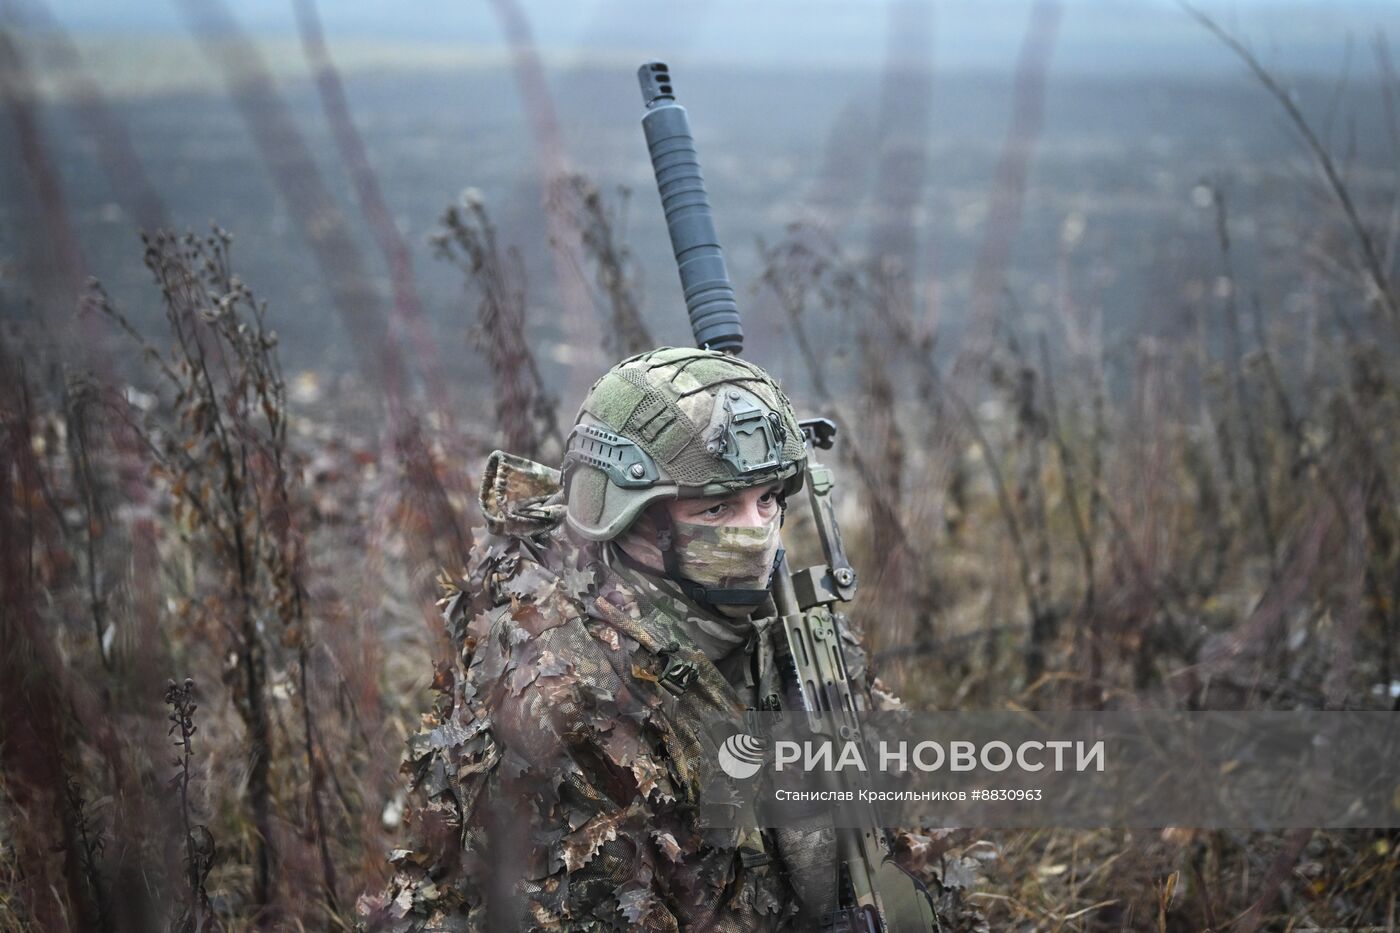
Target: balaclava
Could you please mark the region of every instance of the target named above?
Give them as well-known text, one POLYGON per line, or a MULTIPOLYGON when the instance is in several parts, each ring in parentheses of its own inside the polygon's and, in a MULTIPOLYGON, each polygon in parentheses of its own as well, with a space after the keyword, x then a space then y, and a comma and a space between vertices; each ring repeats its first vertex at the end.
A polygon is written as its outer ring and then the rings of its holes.
POLYGON ((645 511, 618 540, 632 555, 646 555, 641 563, 664 569, 665 576, 678 584, 694 602, 716 608, 728 615, 748 615, 767 597, 780 546, 781 511, 763 526, 712 525, 671 520, 663 505, 659 504, 645 511))

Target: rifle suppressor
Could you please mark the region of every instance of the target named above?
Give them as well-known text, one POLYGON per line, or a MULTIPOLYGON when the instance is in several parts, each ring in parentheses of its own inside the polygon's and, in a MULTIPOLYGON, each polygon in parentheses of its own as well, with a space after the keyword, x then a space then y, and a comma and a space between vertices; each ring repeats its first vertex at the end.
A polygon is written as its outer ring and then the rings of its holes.
POLYGON ((669 68, 662 62, 648 62, 639 68, 638 77, 647 111, 641 119, 682 284, 687 310, 697 345, 738 355, 743 348, 743 331, 737 304, 717 236, 707 192, 702 179, 696 149, 685 109, 676 103, 669 68))

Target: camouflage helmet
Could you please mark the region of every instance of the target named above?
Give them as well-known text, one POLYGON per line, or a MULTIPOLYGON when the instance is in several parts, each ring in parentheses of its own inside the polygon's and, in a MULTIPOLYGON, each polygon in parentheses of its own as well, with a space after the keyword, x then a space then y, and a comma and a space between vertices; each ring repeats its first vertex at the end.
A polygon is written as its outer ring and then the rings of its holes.
POLYGON ((569 438, 561 470, 567 494, 567 524, 588 540, 610 540, 626 530, 647 506, 660 499, 712 496, 775 481, 783 482, 785 495, 801 487, 806 455, 803 435, 790 403, 774 379, 758 366, 725 353, 700 349, 663 347, 625 360, 604 374, 589 390, 569 438))

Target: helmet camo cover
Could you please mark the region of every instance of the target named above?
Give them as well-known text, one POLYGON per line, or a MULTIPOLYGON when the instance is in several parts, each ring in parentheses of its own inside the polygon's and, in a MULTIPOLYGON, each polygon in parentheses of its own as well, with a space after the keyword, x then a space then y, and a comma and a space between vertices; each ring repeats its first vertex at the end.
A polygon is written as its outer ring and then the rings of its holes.
POLYGON ((771 376, 754 364, 720 352, 687 348, 661 348, 627 359, 606 373, 588 392, 568 441, 562 469, 567 495, 569 525, 589 540, 609 540, 624 531, 647 505, 664 498, 710 496, 779 480, 786 493, 795 492, 801 484, 806 454, 802 433, 789 401, 771 376))

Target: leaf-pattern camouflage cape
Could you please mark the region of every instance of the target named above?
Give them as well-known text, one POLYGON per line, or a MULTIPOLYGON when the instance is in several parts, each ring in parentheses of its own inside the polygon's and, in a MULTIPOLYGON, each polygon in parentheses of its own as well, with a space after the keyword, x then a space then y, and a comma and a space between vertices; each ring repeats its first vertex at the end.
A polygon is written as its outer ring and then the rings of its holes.
MULTIPOLYGON (((674 605, 644 595, 610 567, 597 546, 577 541, 565 530, 555 471, 497 454, 489 467, 482 498, 491 532, 480 534, 464 574, 445 583, 444 617, 459 654, 435 679, 438 706, 410 742, 405 768, 413 779, 413 843, 392 853, 395 875, 383 896, 361 899, 369 930, 405 931, 608 930, 614 929, 746 931, 792 929, 799 907, 768 833, 696 826, 698 789, 715 779, 715 747, 702 723, 728 716, 740 725, 748 702, 674 623, 674 605), (696 677, 678 697, 660 683, 663 666, 674 657, 693 663, 696 677)), ((847 633, 853 679, 869 690, 858 642, 847 633)), ((875 701, 887 701, 876 684, 875 701)))

